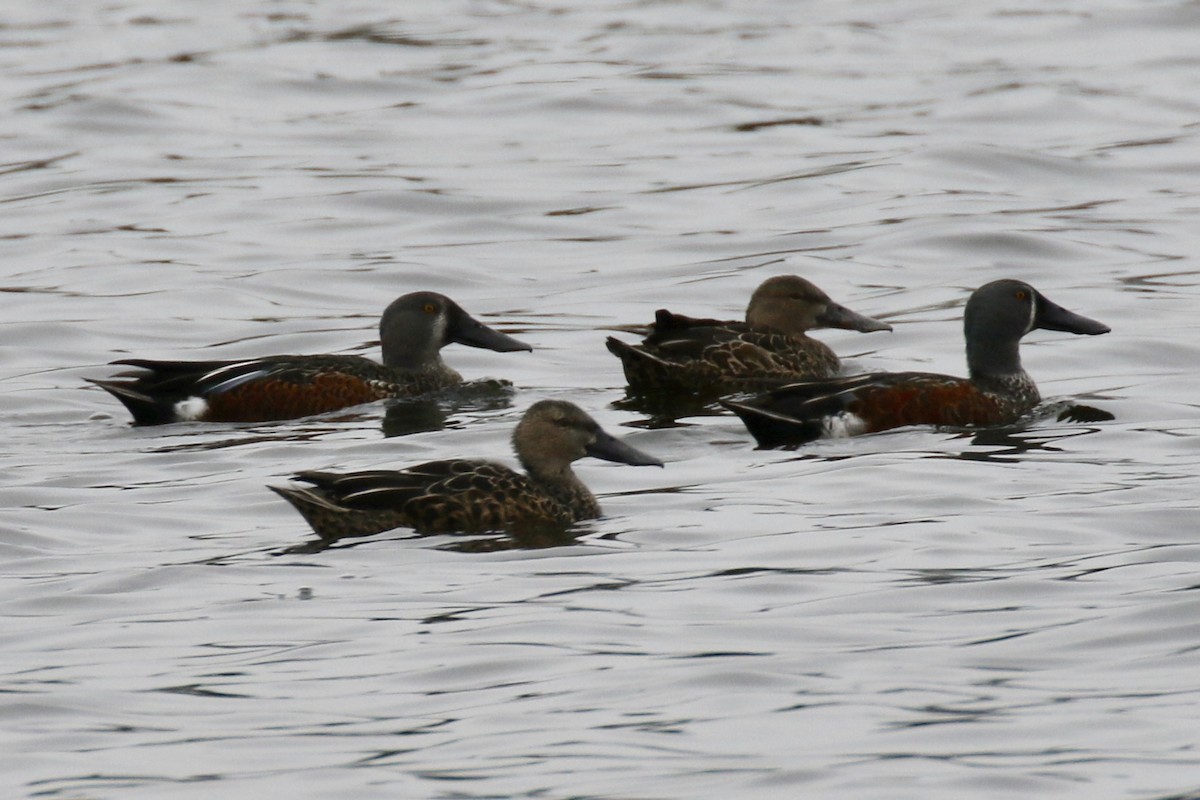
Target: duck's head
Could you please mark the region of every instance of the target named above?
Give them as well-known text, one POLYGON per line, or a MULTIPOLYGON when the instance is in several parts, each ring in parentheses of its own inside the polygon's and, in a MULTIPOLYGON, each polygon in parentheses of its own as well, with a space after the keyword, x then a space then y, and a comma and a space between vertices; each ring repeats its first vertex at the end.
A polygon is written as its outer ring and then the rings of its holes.
POLYGON ((1018 348, 1019 340, 1032 330, 1041 329, 1088 335, 1104 334, 1111 330, 1107 325, 1070 311, 1052 302, 1026 282, 1012 279, 1003 279, 988 283, 974 291, 968 300, 964 313, 964 333, 966 340, 968 363, 974 376, 978 372, 995 374, 1014 373, 1021 370, 1018 348))
POLYGON ((893 329, 889 324, 857 313, 831 300, 828 295, 808 280, 795 275, 782 275, 765 280, 753 293, 747 309, 746 320, 751 327, 773 329, 796 336, 816 328, 840 328, 867 332, 893 329))
POLYGON ((663 466, 661 461, 622 442, 605 431, 585 412, 574 404, 559 400, 541 400, 532 405, 525 413, 513 434, 513 446, 519 458, 528 470, 542 474, 562 472, 573 462, 586 456, 633 465, 663 466))
POLYGON ((436 292, 422 291, 404 295, 396 299, 385 310, 380 321, 380 334, 384 365, 409 369, 418 369, 436 360, 440 349, 448 344, 455 343, 502 352, 532 350, 531 346, 485 325, 472 317, 450 298, 436 292))

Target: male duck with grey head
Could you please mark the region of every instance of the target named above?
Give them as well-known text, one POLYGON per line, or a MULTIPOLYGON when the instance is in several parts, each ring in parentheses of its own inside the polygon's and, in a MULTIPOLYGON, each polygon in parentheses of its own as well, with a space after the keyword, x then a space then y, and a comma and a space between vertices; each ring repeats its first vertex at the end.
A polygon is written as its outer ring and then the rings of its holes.
POLYGON ((440 350, 451 342, 502 352, 531 350, 531 346, 478 322, 451 299, 438 293, 423 291, 403 295, 388 306, 381 317, 380 332, 383 364, 357 355, 280 355, 237 361, 165 361, 126 358, 112 363, 136 367, 139 371, 117 375, 128 380, 91 380, 123 403, 133 415, 135 424, 146 425, 183 421, 250 422, 290 419, 334 410, 386 398, 416 396, 459 384, 463 378, 441 359, 440 350))

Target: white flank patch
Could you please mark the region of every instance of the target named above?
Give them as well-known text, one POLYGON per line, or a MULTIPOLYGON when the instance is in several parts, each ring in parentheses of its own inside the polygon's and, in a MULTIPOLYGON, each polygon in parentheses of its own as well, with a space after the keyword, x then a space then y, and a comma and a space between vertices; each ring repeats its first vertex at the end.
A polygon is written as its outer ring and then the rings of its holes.
POLYGON ((192 396, 176 403, 174 407, 174 411, 178 420, 183 421, 194 421, 199 419, 208 411, 208 404, 206 400, 200 397, 192 396))
POLYGON ((822 424, 826 436, 832 438, 846 438, 862 434, 866 431, 866 423, 862 418, 848 412, 842 412, 837 414, 825 417, 822 424))

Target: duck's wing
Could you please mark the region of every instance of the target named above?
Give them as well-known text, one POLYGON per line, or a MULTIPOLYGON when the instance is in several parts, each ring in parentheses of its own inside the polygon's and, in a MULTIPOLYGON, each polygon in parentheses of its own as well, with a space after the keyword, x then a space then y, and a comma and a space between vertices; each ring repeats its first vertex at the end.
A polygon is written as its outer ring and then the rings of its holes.
POLYGON ((504 530, 523 520, 556 520, 563 515, 559 504, 535 486, 527 477, 501 464, 485 461, 459 459, 428 462, 397 471, 373 471, 336 475, 325 473, 300 473, 296 478, 312 483, 345 507, 365 511, 386 509, 402 513, 408 525, 423 533, 476 532, 504 530))

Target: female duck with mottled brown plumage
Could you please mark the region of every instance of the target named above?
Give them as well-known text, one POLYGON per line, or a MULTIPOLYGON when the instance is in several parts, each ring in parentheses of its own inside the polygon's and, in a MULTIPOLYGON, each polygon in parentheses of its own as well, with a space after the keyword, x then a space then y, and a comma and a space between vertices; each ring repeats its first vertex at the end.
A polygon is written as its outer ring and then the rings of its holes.
POLYGON ((859 314, 831 300, 827 294, 806 279, 793 275, 782 275, 765 280, 751 296, 744 322, 689 317, 660 309, 647 337, 635 346, 609 336, 606 347, 621 360, 631 395, 653 396, 664 399, 714 398, 733 392, 759 390, 802 379, 836 376, 841 362, 829 346, 806 335, 815 328, 844 328, 863 332, 892 330, 887 323, 859 314))
POLYGON ((612 437, 576 405, 560 400, 542 400, 529 407, 513 433, 513 446, 526 474, 491 461, 456 459, 430 462, 399 470, 378 470, 350 473, 300 472, 294 478, 311 486, 269 487, 295 507, 322 539, 330 541, 349 536, 364 536, 400 527, 414 528, 419 533, 473 533, 553 527, 563 529, 578 521, 600 516, 598 501, 571 469, 572 462, 587 456, 634 465, 662 466, 662 462, 612 437))

